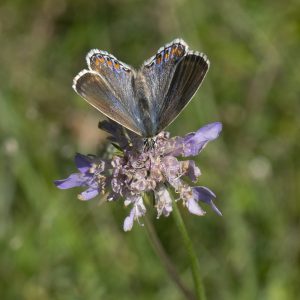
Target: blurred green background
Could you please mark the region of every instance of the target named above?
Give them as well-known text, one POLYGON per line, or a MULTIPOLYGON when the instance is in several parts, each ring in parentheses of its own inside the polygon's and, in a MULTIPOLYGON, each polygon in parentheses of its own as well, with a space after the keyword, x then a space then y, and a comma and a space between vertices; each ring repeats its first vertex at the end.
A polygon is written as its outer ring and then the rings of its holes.
MULTIPOLYGON (((182 295, 168 276, 151 247, 144 228, 137 225, 128 234, 122 231, 123 218, 129 213, 120 202, 99 205, 97 198, 87 203, 76 200, 78 190, 61 191, 55 188, 52 180, 63 178, 75 170, 73 158, 75 152, 95 153, 104 145, 104 136, 97 128, 99 113, 74 93, 71 87, 72 79, 85 65, 85 55, 91 47, 107 50, 126 63, 137 67, 161 46, 177 37, 182 37, 192 49, 206 52, 211 62, 211 68, 201 88, 191 103, 169 129, 173 135, 180 135, 197 129, 208 122, 221 121, 224 127, 221 137, 206 148, 196 160, 203 173, 199 184, 210 187, 218 195, 216 203, 224 215, 221 219, 205 206, 208 213, 205 217, 192 216, 183 209, 183 215, 194 242, 200 260, 203 278, 209 299, 270 299, 274 300, 295 299, 300 295, 300 187, 299 144, 300 46, 300 1, 223 1, 211 0, 201 1, 169 0, 141 1, 47 0, 43 1, 1 0, 0 5, 0 230, 0 299, 183 299, 182 295)), ((177 237, 178 233, 172 217, 155 220, 155 215, 150 213, 165 247, 188 287, 193 287, 185 250, 177 237)))

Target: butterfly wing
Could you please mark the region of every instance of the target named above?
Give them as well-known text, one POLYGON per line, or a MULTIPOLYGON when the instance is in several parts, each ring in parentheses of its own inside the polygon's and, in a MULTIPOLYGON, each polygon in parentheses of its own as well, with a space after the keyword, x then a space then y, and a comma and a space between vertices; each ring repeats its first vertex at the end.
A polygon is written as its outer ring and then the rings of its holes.
POLYGON ((149 103, 152 126, 153 130, 152 134, 154 135, 158 133, 170 124, 180 113, 189 102, 199 87, 205 76, 209 67, 209 62, 206 56, 197 52, 189 51, 186 43, 179 39, 177 39, 158 50, 156 55, 145 62, 140 71, 145 78, 149 91, 149 103))
POLYGON ((182 59, 177 66, 175 71, 167 93, 162 104, 158 113, 158 132, 162 130, 170 124, 180 113, 186 106, 190 101, 200 86, 209 68, 209 62, 206 57, 206 56, 197 52, 189 52, 182 59))
POLYGON ((89 103, 109 118, 113 120, 132 131, 140 135, 142 134, 141 130, 142 122, 138 108, 134 99, 134 93, 132 85, 135 76, 135 72, 132 68, 118 60, 113 56, 104 51, 95 50, 91 50, 88 54, 86 58, 89 70, 83 70, 74 78, 73 85, 73 89, 89 103))

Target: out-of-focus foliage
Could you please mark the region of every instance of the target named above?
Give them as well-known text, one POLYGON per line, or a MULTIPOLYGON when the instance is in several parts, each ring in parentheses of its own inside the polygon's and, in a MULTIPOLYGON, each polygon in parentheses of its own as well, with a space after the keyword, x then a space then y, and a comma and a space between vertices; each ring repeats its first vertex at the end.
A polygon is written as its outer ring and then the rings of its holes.
MULTIPOLYGON (((75 152, 96 153, 104 144, 104 135, 97 128, 99 113, 87 104, 72 91, 71 84, 74 75, 85 67, 85 55, 90 48, 106 49, 123 61, 137 67, 161 46, 176 37, 182 37, 192 49, 206 52, 211 62, 211 68, 202 87, 188 107, 169 129, 175 135, 195 130, 207 122, 223 121, 224 129, 219 140, 209 144, 197 160, 203 173, 200 183, 213 189, 218 197, 216 203, 224 215, 221 219, 208 208, 206 217, 191 216, 184 211, 184 217, 198 253, 209 299, 268 299, 273 300, 296 299, 300 293, 300 189, 299 147, 300 47, 300 1, 202 1, 168 0, 142 1, 46 0, 42 1, 2 0, 0 4, 0 192, 0 299, 182 299, 182 296, 161 266, 148 241, 144 227, 135 226, 131 233, 123 233, 121 225, 127 212, 119 202, 103 204, 96 200, 87 203, 76 200, 77 191, 60 191, 55 188, 52 181, 65 176, 74 169, 72 159, 75 152)), ((184 249, 177 239, 178 234, 172 218, 156 220, 154 215, 153 220, 165 247, 188 286, 192 286, 184 249)))

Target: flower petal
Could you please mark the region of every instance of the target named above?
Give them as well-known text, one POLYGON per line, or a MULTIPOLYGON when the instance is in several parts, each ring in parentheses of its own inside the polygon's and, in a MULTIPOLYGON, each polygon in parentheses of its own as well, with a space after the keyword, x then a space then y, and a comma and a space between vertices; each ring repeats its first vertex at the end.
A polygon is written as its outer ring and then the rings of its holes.
POLYGON ((75 159, 75 163, 78 169, 81 173, 86 173, 91 168, 92 162, 91 164, 91 159, 87 156, 83 155, 79 153, 76 153, 75 159))
POLYGON ((135 205, 136 212, 135 210, 135 215, 137 219, 142 216, 144 216, 146 212, 146 208, 143 202, 143 198, 140 196, 138 196, 135 205))
POLYGON ((123 228, 124 232, 129 231, 132 229, 134 220, 135 212, 134 213, 134 208, 132 208, 130 212, 129 216, 126 217, 124 221, 123 228))
POLYGON ((209 189, 207 187, 199 186, 197 187, 193 187, 193 194, 195 198, 197 201, 199 200, 211 206, 211 207, 218 215, 222 216, 222 214, 218 208, 217 208, 213 202, 213 198, 214 200, 216 197, 214 193, 209 189))
MULTIPOLYGON (((126 198, 124 202, 125 206, 129 205, 130 204, 134 204, 134 205, 130 212, 129 216, 125 218, 123 226, 124 231, 128 231, 132 229, 134 220, 138 220, 138 223, 139 221, 139 217, 145 215, 146 211, 146 207, 144 206, 143 199, 141 196, 135 196, 130 196, 126 198)), ((143 226, 143 224, 141 224, 139 223, 139 224, 143 226)))
POLYGON ((85 186, 86 184, 86 178, 79 173, 73 173, 75 174, 71 174, 68 178, 60 180, 55 180, 54 183, 58 188, 63 189, 67 189, 79 186, 85 186))
POLYGON ((85 191, 79 194, 78 196, 79 200, 86 201, 91 199, 95 197, 99 194, 99 190, 96 188, 91 187, 89 188, 85 191))
POLYGON ((205 211, 203 210, 202 209, 198 204, 194 198, 190 198, 186 203, 186 205, 190 213, 201 216, 205 215, 205 211))
POLYGON ((186 157, 189 156, 193 156, 198 155, 199 152, 205 147, 208 142, 217 138, 222 129, 222 125, 220 122, 216 122, 207 125, 201 128, 196 132, 191 134, 186 135, 183 139, 183 153, 182 155, 186 157))
POLYGON ((194 182, 196 182, 198 177, 201 175, 201 172, 199 168, 198 168, 193 160, 186 160, 188 161, 183 161, 181 162, 182 170, 186 176, 187 176, 194 182))
POLYGON ((176 157, 172 156, 168 155, 170 156, 166 156, 161 159, 161 164, 160 166, 166 176, 168 180, 171 180, 173 178, 177 178, 180 172, 181 164, 177 159, 176 157))
POLYGON ((157 217, 158 219, 162 214, 166 217, 169 216, 169 215, 172 210, 172 200, 170 195, 167 189, 162 185, 160 185, 154 192, 155 198, 155 202, 156 202, 155 206, 158 214, 157 217))

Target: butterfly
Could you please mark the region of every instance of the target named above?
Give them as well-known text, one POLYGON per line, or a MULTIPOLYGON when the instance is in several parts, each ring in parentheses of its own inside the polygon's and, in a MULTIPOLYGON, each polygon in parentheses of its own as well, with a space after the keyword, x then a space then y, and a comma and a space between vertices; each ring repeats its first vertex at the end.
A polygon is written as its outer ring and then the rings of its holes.
POLYGON ((73 89, 90 104, 106 116, 126 128, 141 136, 146 138, 155 136, 164 129, 176 118, 189 102, 200 86, 209 68, 209 61, 205 55, 196 51, 190 51, 187 44, 181 39, 177 39, 159 49, 156 54, 142 64, 139 71, 120 61, 108 52, 96 49, 90 50, 86 57, 88 68, 81 71, 73 80, 73 89))

